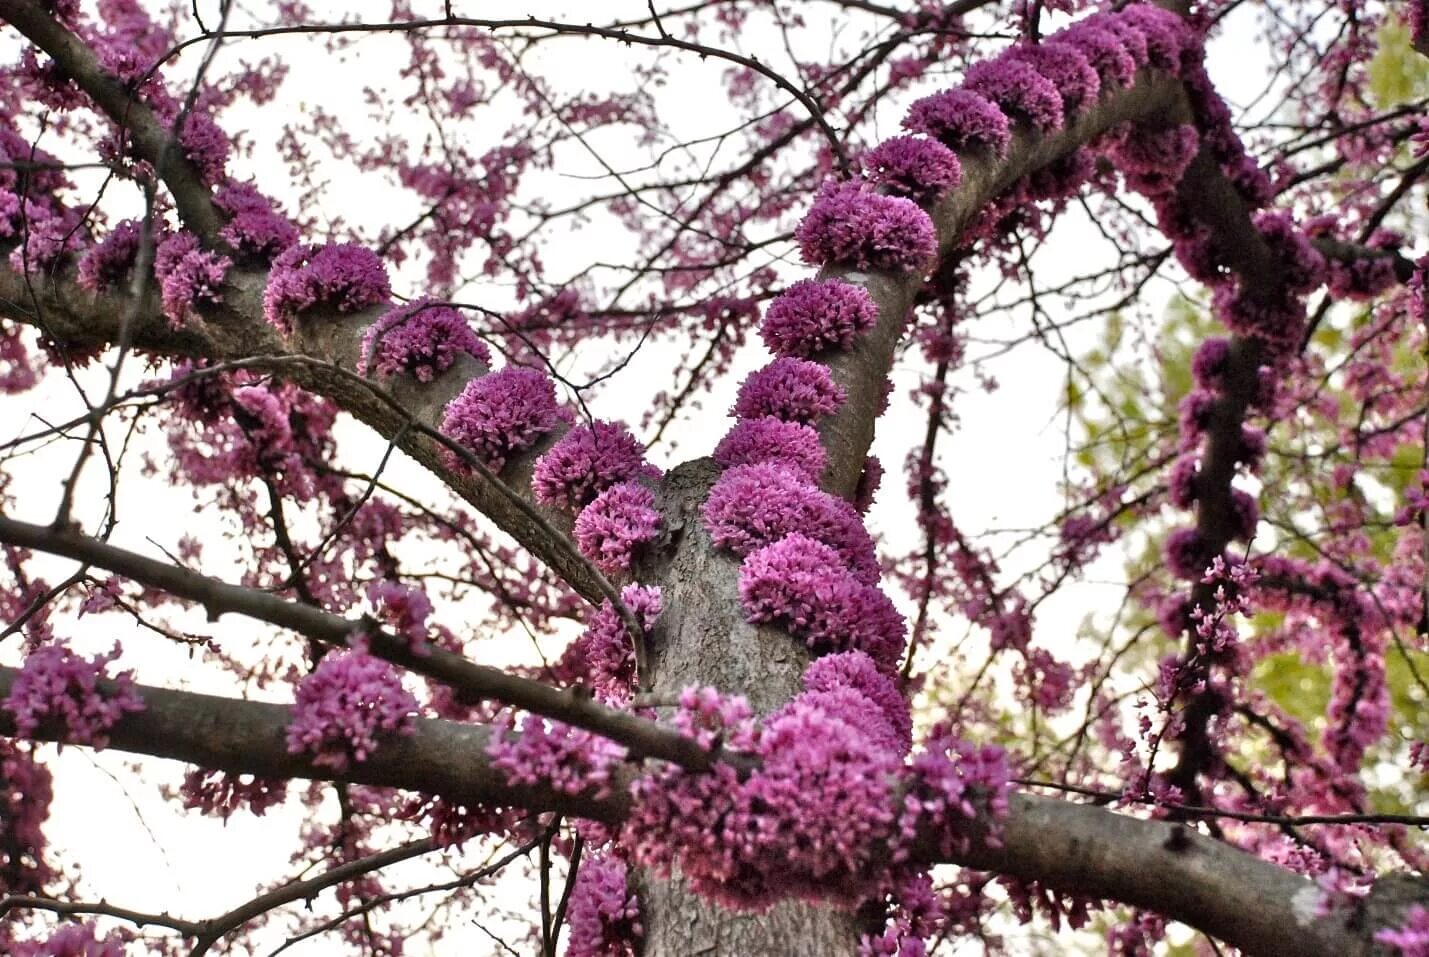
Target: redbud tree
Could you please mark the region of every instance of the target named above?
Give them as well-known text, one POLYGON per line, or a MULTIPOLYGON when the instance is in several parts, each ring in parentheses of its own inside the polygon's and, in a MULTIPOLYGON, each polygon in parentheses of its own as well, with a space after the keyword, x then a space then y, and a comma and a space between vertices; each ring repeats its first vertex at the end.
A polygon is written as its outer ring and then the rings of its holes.
POLYGON ((1104 949, 1111 953, 1429 954, 1429 888, 1418 803, 1425 774, 1429 491, 1424 203, 1429 168, 1429 11, 1421 0, 955 0, 491 5, 459 0, 312 7, 297 0, 0 0, 0 383, 10 410, 0 442, 0 951, 22 955, 247 952, 465 953, 910 955, 1104 949), (143 875, 113 886, 86 876, 107 850, 66 840, 67 760, 95 753, 140 805, 208 820, 215 870, 262 817, 269 876, 225 911, 143 901, 143 875), (1060 453, 1037 498, 1014 450, 1051 433, 1060 453), (1045 401, 1040 438, 973 424, 1045 401))

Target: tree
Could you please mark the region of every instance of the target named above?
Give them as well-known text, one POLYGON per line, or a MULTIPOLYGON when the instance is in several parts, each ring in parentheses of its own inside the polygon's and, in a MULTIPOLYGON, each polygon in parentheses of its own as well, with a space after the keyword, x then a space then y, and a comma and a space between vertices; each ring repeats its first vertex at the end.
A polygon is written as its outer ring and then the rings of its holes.
POLYGON ((1028 953, 1012 918, 1095 929, 1124 955, 1180 947, 1176 921, 1217 954, 1429 953, 1429 891, 1416 807, 1426 766, 1426 259, 1414 261, 1429 162, 1429 13, 1422 2, 932 2, 700 0, 677 8, 489 19, 461 4, 395 4, 380 21, 275 5, 0 0, 10 54, 0 101, 0 382, 16 409, 0 486, 6 630, 0 636, 0 946, 16 954, 238 951, 265 932, 378 954, 425 947, 493 906, 473 890, 505 867, 529 867, 528 947, 546 954, 924 954, 971 941, 1028 953), (249 901, 222 915, 130 910, 121 887, 88 887, 48 817, 58 748, 130 752, 135 786, 224 821, 278 808, 304 819, 303 845, 249 901), (970 527, 959 491, 1001 463, 959 461, 946 447, 980 388, 1016 404, 1003 354, 1041 347, 1059 363, 1066 446, 1056 514, 1016 536, 970 527), (1218 93, 1217 49, 1244 51, 1252 23, 1270 82, 1239 114, 1218 93), (675 464, 674 445, 700 451, 700 404, 732 401, 732 423, 710 456, 675 464), (136 482, 199 513, 181 529, 131 501, 136 482), (446 861, 457 876, 413 884, 390 869, 413 859, 446 861), (731 112, 675 109, 717 77, 731 112), (573 48, 598 62, 568 90, 558 71, 573 48), (879 450, 906 457, 906 483, 880 482, 879 450), (1076 589, 1111 578, 1119 597, 1090 608, 1076 589))

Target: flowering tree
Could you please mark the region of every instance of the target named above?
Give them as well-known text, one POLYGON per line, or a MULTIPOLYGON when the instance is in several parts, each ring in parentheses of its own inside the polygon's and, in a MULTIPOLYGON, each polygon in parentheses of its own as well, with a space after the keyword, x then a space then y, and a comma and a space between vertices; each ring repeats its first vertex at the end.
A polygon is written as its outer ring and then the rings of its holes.
POLYGON ((525 936, 505 950, 590 955, 949 953, 969 941, 1028 953, 1015 921, 1097 930, 1114 954, 1147 954, 1190 936, 1209 953, 1429 954, 1429 891, 1415 805, 1426 767, 1427 263, 1415 251, 1429 162, 1426 4, 1343 0, 1177 3, 696 0, 680 7, 483 20, 486 5, 394 3, 381 20, 281 3, 0 0, 8 63, 0 93, 0 384, 15 406, 1 474, 0 949, 15 954, 200 953, 316 937, 365 954, 422 950, 495 906, 482 889, 503 868, 529 875, 525 936), (272 881, 222 915, 128 908, 123 887, 91 887, 49 815, 57 746, 143 755, 135 784, 205 816, 301 815, 301 847, 275 849, 272 881), (964 407, 1022 368, 1000 357, 1041 348, 1061 363, 1066 447, 1056 513, 1014 535, 970 527, 961 487, 1000 464, 948 455, 964 407), (1214 54, 1248 33, 1270 79, 1242 112, 1222 99, 1214 54), (670 102, 694 74, 726 99, 697 132, 670 102), (138 483, 196 507, 194 523, 168 527, 125 491, 138 483), (729 403, 732 423, 706 459, 694 428, 702 402, 729 403), (574 44, 613 68, 564 87, 553 65, 574 44), (1079 585, 1111 579, 1119 596, 1070 625, 1079 585), (442 860, 457 876, 415 884, 399 864, 442 860), (330 77, 362 59, 346 115, 330 77), (881 479, 877 447, 906 462, 904 482, 881 479))

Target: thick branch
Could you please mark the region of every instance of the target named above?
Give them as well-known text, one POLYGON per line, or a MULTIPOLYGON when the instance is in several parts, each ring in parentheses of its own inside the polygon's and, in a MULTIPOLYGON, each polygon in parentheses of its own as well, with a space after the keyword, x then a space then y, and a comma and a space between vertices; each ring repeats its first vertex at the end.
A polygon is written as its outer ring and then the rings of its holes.
MULTIPOLYGON (((549 810, 607 821, 618 820, 623 812, 624 798, 571 797, 548 788, 507 784, 504 775, 492 768, 486 750, 492 734, 489 728, 439 720, 417 720, 412 734, 393 736, 364 761, 353 765, 341 774, 312 762, 309 755, 288 753, 285 734, 292 712, 289 706, 139 685, 136 689, 146 705, 143 711, 126 714, 108 732, 110 748, 181 761, 213 769, 275 779, 333 780, 436 794, 461 803, 524 807, 534 811, 549 810)), ((8 695, 18 670, 0 666, 0 701, 8 695)), ((13 714, 0 707, 0 735, 15 735, 13 714)), ((52 728, 42 728, 38 735, 47 740, 60 740, 52 728)))
POLYGON ((25 37, 50 56, 63 73, 72 79, 121 130, 126 131, 136 154, 153 166, 174 197, 176 209, 185 225, 211 245, 215 242, 223 220, 197 170, 156 114, 102 68, 91 48, 54 19, 40 0, 0 0, 0 18, 14 26, 25 37))
POLYGON ((211 616, 233 613, 295 631, 311 639, 342 648, 356 632, 368 636, 372 652, 406 669, 430 677, 474 698, 495 700, 590 730, 626 745, 634 754, 654 757, 692 768, 709 767, 711 755, 688 738, 648 720, 600 704, 578 689, 564 690, 469 661, 454 653, 430 646, 423 654, 414 654, 406 641, 382 631, 371 621, 354 621, 261 591, 240 587, 164 562, 138 555, 70 530, 28 524, 0 515, 0 542, 74 559, 204 606, 211 616))
MULTIPOLYGON (((1397 909, 1367 922, 1344 910, 1326 917, 1315 916, 1320 891, 1312 881, 1192 831, 1185 825, 1127 817, 1098 807, 1018 793, 998 831, 998 847, 980 844, 946 861, 1044 883, 1048 886, 1146 908, 1186 923, 1255 955, 1304 954, 1369 955, 1371 930, 1403 918, 1397 909)), ((482 803, 521 807, 534 812, 550 810, 616 824, 628 811, 623 787, 607 798, 569 796, 547 788, 508 785, 486 758, 490 729, 438 720, 418 720, 412 735, 394 737, 340 777, 287 750, 284 732, 291 713, 287 706, 139 686, 146 710, 125 715, 108 731, 112 748, 265 777, 335 780, 420 791, 469 804, 482 803)), ((8 694, 17 671, 0 666, 0 700, 8 694)), ((0 708, 0 734, 14 735, 14 723, 8 712, 0 708)), ((929 860, 936 859, 937 835, 926 835, 922 847, 929 860)))
MULTIPOLYGON (((1085 145, 1120 124, 1159 116, 1183 109, 1184 97, 1178 81, 1160 74, 1143 73, 1132 87, 1105 95, 1099 104, 1058 132, 1044 136, 1024 129, 1017 133, 1006 157, 963 156, 961 185, 944 197, 931 212, 937 230, 940 259, 960 245, 963 231, 987 204, 1021 179, 1085 145)), ((823 278, 836 278, 866 286, 879 306, 879 324, 852 349, 827 360, 837 382, 848 392, 848 399, 837 413, 820 421, 820 433, 829 455, 824 485, 839 494, 852 495, 872 441, 875 422, 882 404, 884 385, 909 311, 925 277, 920 273, 867 273, 831 266, 820 273, 823 278)))

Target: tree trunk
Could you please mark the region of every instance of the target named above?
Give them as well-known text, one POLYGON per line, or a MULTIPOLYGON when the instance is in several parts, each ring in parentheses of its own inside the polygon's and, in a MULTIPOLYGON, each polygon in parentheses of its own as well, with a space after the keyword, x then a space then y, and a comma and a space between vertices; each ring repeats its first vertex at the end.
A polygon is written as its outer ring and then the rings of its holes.
MULTIPOLYGON (((672 471, 661 484, 665 527, 671 538, 668 563, 644 580, 658 580, 662 587, 664 611, 651 636, 650 665, 653 693, 664 698, 692 685, 707 685, 745 696, 758 715, 775 710, 801 690, 801 676, 810 659, 808 651, 780 629, 753 626, 746 622, 737 595, 739 559, 712 547, 699 511, 720 469, 707 459, 687 463, 672 471)), ((857 916, 827 907, 787 901, 761 914, 735 913, 699 899, 679 881, 641 872, 635 877, 645 926, 644 957, 757 957, 764 954, 797 957, 853 957, 857 948, 857 916)))

